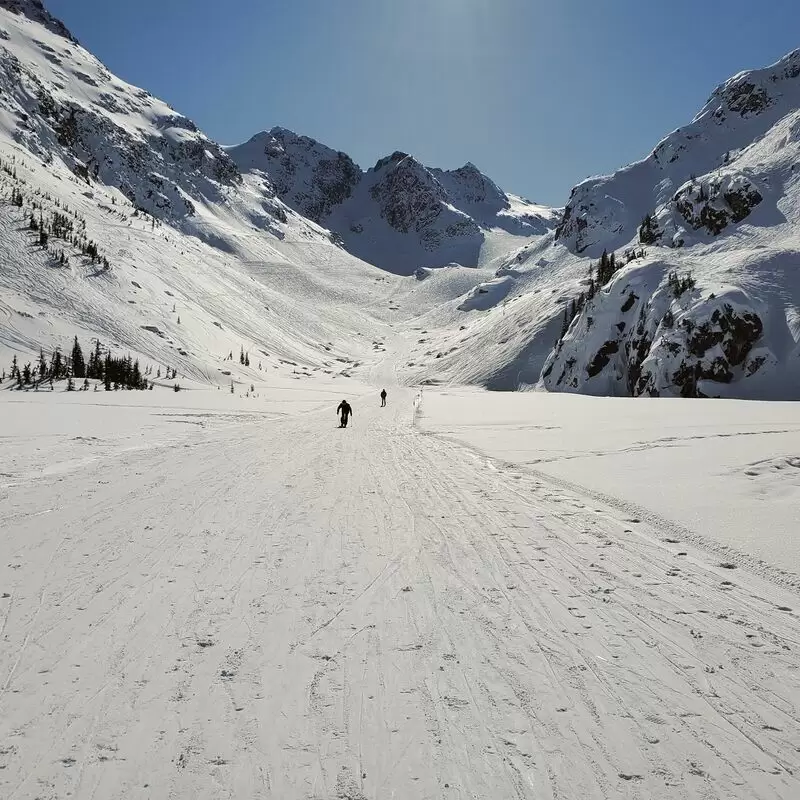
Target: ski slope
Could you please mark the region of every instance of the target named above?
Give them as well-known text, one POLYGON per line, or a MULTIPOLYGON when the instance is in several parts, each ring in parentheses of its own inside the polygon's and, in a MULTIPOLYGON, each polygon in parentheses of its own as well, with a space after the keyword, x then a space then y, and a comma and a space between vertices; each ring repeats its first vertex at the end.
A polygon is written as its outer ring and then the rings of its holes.
MULTIPOLYGON (((389 407, 380 410, 377 387, 319 378, 259 388, 250 398, 220 391, 0 394, 5 460, 0 488, 0 792, 3 798, 391 798, 706 798, 782 800, 800 795, 797 586, 771 572, 727 564, 699 540, 678 540, 650 517, 634 519, 617 504, 546 474, 481 456, 434 426, 435 397, 389 385, 389 407), (333 410, 345 392, 356 410, 351 428, 338 430, 333 410)), ((485 395, 476 417, 484 420, 496 413, 493 396, 485 395)), ((391 377, 389 358, 374 365, 375 378, 391 377)))

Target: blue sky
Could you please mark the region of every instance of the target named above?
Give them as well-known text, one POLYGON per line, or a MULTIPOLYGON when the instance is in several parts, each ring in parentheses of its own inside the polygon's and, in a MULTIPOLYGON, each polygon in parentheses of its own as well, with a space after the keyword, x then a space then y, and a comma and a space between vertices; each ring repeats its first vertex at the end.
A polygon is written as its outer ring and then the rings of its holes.
POLYGON ((800 44, 800 4, 793 0, 673 0, 664 4, 641 0, 238 0, 44 0, 49 9, 67 23, 79 40, 122 78, 146 88, 195 120, 206 133, 224 144, 234 144, 276 124, 316 138, 351 155, 364 167, 398 148, 412 153, 428 165, 452 168, 471 160, 505 189, 554 206, 565 203, 572 185, 590 174, 609 171, 647 154, 663 135, 690 119, 719 82, 740 70, 769 64, 800 44))

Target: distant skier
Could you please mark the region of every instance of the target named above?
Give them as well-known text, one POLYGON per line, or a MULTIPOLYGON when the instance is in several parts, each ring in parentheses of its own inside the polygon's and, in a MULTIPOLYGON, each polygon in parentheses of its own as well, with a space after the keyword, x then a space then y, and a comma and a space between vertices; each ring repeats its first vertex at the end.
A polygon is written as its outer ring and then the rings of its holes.
POLYGON ((339 414, 341 419, 340 424, 341 429, 347 427, 349 417, 353 414, 353 410, 347 401, 343 400, 337 409, 337 414, 339 414))
POLYGON ((386 403, 387 393, 385 389, 383 389, 380 394, 381 400, 381 407, 385 407, 386 403))

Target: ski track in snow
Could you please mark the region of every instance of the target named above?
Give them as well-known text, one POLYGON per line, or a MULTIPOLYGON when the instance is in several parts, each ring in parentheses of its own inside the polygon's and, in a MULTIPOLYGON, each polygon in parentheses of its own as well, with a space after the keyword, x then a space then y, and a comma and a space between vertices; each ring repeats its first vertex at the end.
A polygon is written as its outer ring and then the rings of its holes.
POLYGON ((746 569, 726 570, 693 543, 664 542, 655 516, 632 523, 625 508, 548 476, 487 461, 460 444, 418 432, 413 423, 420 396, 394 388, 387 410, 357 402, 352 428, 339 430, 330 411, 311 410, 289 418, 206 418, 202 429, 186 425, 166 447, 131 450, 3 487, 0 501, 0 793, 3 798, 441 798, 703 798, 771 800, 800 796, 800 665, 796 591, 746 569))

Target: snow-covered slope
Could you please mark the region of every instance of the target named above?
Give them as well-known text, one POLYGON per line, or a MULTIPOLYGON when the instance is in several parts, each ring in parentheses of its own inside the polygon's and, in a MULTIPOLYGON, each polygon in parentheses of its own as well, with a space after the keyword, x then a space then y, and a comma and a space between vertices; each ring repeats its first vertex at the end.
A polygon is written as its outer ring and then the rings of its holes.
POLYGON ((645 248, 646 255, 618 272, 577 317, 545 366, 541 381, 549 389, 611 394, 800 398, 800 272, 797 268, 800 249, 800 185, 796 169, 800 159, 800 51, 794 51, 769 68, 739 74, 718 88, 693 123, 664 139, 648 158, 611 176, 590 180, 575 188, 556 237, 571 250, 596 255, 602 250, 645 248))
POLYGON ((257 380, 257 366, 289 372, 380 375, 408 383, 474 383, 501 390, 531 385, 586 393, 800 397, 800 281, 797 276, 800 142, 800 53, 792 53, 772 67, 738 75, 720 87, 691 124, 669 135, 648 158, 616 173, 579 184, 562 214, 506 194, 471 164, 454 171, 429 169, 405 153, 395 153, 364 172, 348 156, 281 128, 232 148, 220 147, 169 106, 112 75, 34 0, 1 0, 0 5, 0 192, 6 209, 0 220, 0 360, 35 358, 40 348, 68 347, 74 335, 133 353, 150 363, 173 366, 187 379, 216 382, 257 380), (590 298, 590 269, 605 249, 624 265, 590 298), (249 368, 228 357, 243 350, 257 356, 249 368), (561 326, 574 300, 577 314, 565 333, 561 326), (678 297, 673 284, 692 277, 678 297))
POLYGON ((417 380, 471 382, 507 389, 538 380, 545 389, 596 394, 800 398, 800 189, 797 166, 800 162, 800 50, 768 68, 739 74, 718 88, 692 123, 665 138, 649 157, 609 176, 590 179, 575 188, 556 232, 527 245, 495 265, 469 299, 443 304, 425 319, 433 330, 412 357, 417 380), (604 251, 615 256, 615 266, 597 285, 599 260, 604 251), (565 315, 569 330, 560 335, 565 315))
POLYGON ((279 198, 300 213, 331 230, 352 254, 394 273, 409 275, 419 268, 443 266, 453 262, 470 267, 487 264, 495 258, 553 230, 561 212, 506 194, 472 164, 453 171, 429 169, 407 153, 397 152, 378 161, 370 170, 362 171, 348 155, 333 150, 312 139, 281 128, 275 128, 227 151, 242 171, 263 176, 279 198))
POLYGON ((111 349, 129 351, 147 363, 173 366, 181 377, 204 381, 251 381, 269 370, 347 372, 362 356, 372 354, 371 342, 384 324, 371 313, 396 279, 356 259, 330 241, 329 233, 283 204, 261 177, 242 174, 227 153, 167 104, 113 76, 37 3, 7 0, 0 4, 0 193, 0 361, 6 369, 13 353, 33 362, 41 349, 68 348, 77 334, 86 346, 94 336, 111 349), (250 369, 238 364, 241 347, 252 355, 250 369))

